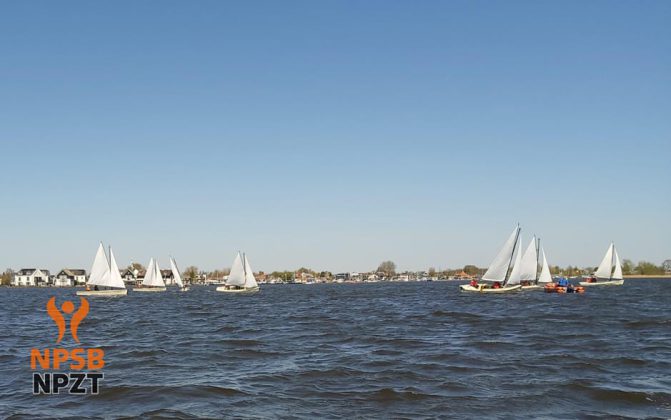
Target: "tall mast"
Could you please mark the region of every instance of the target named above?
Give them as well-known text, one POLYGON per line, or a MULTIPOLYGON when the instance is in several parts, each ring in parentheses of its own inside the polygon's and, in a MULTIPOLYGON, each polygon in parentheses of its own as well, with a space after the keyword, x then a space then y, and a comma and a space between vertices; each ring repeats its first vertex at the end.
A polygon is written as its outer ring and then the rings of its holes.
POLYGON ((513 258, 518 241, 521 229, 520 230, 519 222, 517 228, 517 233, 514 244, 509 261, 508 267, 506 272, 506 276, 503 283, 505 285, 509 279, 510 272, 510 268, 512 264, 513 260, 513 258))

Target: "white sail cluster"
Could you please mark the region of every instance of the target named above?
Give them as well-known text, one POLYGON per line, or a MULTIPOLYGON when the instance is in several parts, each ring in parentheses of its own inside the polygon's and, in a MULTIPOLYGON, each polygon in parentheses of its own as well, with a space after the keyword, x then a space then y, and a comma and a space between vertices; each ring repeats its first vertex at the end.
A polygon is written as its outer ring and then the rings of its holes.
POLYGON ((247 257, 239 252, 238 253, 234 260, 228 277, 226 281, 226 285, 247 288, 254 288, 259 287, 257 283, 247 257))
POLYGON ((599 266, 594 274, 595 277, 599 279, 618 280, 623 279, 622 270, 620 259, 616 249, 615 248, 614 243, 611 243, 599 266))
POLYGON ((158 261, 151 258, 146 270, 145 276, 141 284, 146 287, 165 287, 165 283, 161 274, 160 267, 159 269, 158 261))
POLYGON ((125 284, 122 279, 111 246, 109 249, 109 260, 106 254, 102 243, 100 243, 91 270, 91 274, 88 283, 89 285, 94 286, 125 289, 125 284))
POLYGON ((540 246, 540 240, 534 236, 529 244, 523 252, 522 241, 520 237, 520 229, 519 224, 513 231, 506 241, 503 246, 482 277, 481 281, 498 282, 510 286, 527 283, 548 283, 552 282, 550 271, 545 252, 540 246), (540 272, 539 269, 539 257, 541 257, 540 272))

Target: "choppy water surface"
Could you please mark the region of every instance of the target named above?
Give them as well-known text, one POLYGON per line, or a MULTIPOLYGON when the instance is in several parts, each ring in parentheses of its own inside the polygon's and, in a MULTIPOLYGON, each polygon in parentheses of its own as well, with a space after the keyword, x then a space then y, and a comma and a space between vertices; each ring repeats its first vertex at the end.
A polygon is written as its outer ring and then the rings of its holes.
POLYGON ((30 418, 77 416, 254 417, 316 418, 443 417, 671 417, 671 282, 655 280, 630 280, 622 287, 591 289, 584 295, 555 295, 533 292, 496 296, 461 293, 452 282, 376 284, 267 285, 255 296, 230 296, 206 287, 195 287, 188 293, 132 294, 122 298, 90 299, 91 312, 80 327, 79 336, 84 347, 103 346, 107 363, 100 396, 32 396, 29 349, 54 347, 58 332, 44 310, 47 299, 55 294, 59 302, 74 298, 74 289, 0 289, 0 414, 30 418))

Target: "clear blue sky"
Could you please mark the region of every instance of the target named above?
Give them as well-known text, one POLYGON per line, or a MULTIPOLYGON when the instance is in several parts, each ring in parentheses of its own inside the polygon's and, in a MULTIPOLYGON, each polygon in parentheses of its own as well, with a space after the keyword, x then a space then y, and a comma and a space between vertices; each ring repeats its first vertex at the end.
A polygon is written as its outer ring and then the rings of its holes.
POLYGON ((302 265, 335 271, 372 269, 389 258, 401 269, 487 265, 518 220, 526 240, 532 232, 542 236, 551 264, 597 265, 612 239, 624 258, 660 262, 671 254, 671 1, 390 2, 386 1, 224 2, 159 1, 93 2, 14 1, 0 3, 0 193, 0 268, 84 266, 89 269, 99 240, 112 244, 120 264, 159 257, 164 266, 171 253, 182 267, 192 263, 206 270, 229 266, 237 249, 246 250, 255 270, 293 269, 302 265))

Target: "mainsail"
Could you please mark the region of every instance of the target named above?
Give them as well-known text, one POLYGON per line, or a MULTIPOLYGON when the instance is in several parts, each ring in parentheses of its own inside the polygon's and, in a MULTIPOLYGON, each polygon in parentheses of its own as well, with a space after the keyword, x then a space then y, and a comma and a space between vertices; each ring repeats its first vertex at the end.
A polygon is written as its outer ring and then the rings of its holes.
POLYGON ((524 253, 521 260, 521 264, 519 276, 521 281, 530 281, 535 282, 537 274, 537 263, 538 265, 536 246, 536 238, 535 235, 524 253))
POLYGON ((109 282, 109 277, 110 269, 108 261, 102 242, 101 242, 97 251, 90 273, 88 284, 95 286, 108 286, 109 282))
POLYGON ((610 279, 612 271, 613 263, 613 253, 614 245, 615 244, 611 243, 604 257, 595 273, 595 277, 600 278, 610 279))
POLYGON ((155 273, 154 266, 154 261, 153 256, 150 260, 149 264, 148 264, 146 269, 144 278, 142 282, 143 287, 144 286, 152 286, 154 282, 155 273))
POLYGON ((519 284, 521 279, 522 265, 521 241, 520 239, 514 265, 512 269, 506 285, 514 285, 519 284))
POLYGON ((519 224, 513 231, 483 276, 481 280, 494 282, 498 281, 500 282, 505 281, 508 270, 513 257, 513 253, 518 237, 520 230, 519 224))
POLYGON ((183 283, 178 269, 175 260, 171 257, 170 259, 171 269, 174 279, 175 283, 181 288, 183 287, 183 283))
POLYGON ((230 271, 226 284, 234 286, 245 286, 245 273, 241 256, 239 251, 235 258, 230 271))

